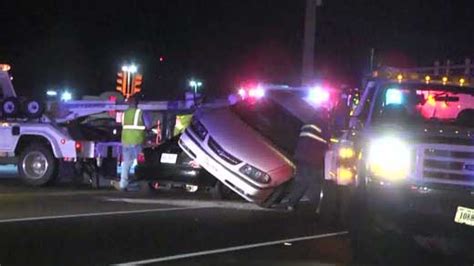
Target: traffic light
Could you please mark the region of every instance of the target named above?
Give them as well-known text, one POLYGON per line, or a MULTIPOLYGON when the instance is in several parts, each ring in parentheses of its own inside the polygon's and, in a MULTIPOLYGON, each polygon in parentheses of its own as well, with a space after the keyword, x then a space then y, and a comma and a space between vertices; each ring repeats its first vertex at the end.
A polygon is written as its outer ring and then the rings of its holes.
POLYGON ((117 73, 117 85, 116 90, 119 91, 125 96, 127 91, 127 85, 126 76, 124 72, 122 71, 117 73))
POLYGON ((134 78, 132 82, 132 95, 140 92, 141 90, 142 81, 143 77, 141 74, 135 74, 134 78))

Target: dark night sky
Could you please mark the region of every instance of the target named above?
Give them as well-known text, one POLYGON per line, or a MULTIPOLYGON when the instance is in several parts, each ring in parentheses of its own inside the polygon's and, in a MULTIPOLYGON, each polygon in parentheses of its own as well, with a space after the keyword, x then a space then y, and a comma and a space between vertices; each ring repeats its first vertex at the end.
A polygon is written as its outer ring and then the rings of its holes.
MULTIPOLYGON (((14 82, 21 95, 41 94, 48 88, 72 87, 79 93, 96 93, 115 89, 115 73, 127 59, 138 63, 144 75, 144 92, 155 99, 182 96, 189 78, 194 77, 203 80, 208 94, 226 93, 241 80, 261 80, 269 82, 297 84, 299 80, 305 0, 135 0, 93 1, 44 0, 31 3, 20 0, 0 1, 0 19, 2 31, 0 42, 0 61, 10 63, 13 67, 14 82), (159 61, 160 56, 164 57, 164 62, 159 61)), ((318 74, 331 79, 356 85, 361 74, 367 67, 370 47, 376 48, 379 61, 388 64, 406 66, 432 63, 435 59, 460 61, 473 54, 474 2, 470 1, 422 0, 323 0, 325 5, 318 10, 316 57, 318 74)))

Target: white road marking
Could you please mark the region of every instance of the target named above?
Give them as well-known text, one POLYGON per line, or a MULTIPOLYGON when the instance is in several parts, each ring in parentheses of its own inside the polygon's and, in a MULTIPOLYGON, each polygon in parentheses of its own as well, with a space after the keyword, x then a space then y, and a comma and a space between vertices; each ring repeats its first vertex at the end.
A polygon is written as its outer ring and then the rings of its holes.
POLYGON ((187 210, 207 208, 208 207, 171 207, 169 208, 159 208, 139 210, 123 211, 100 212, 94 213, 71 214, 65 215, 46 216, 30 217, 18 218, 6 219, 0 220, 0 223, 25 222, 28 221, 51 220, 57 219, 80 218, 84 217, 107 216, 115 215, 132 214, 137 214, 144 213, 159 212, 174 211, 187 210))
POLYGON ((78 191, 58 192, 43 192, 34 191, 30 192, 16 192, 0 193, 0 197, 10 197, 31 196, 39 196, 37 197, 46 196, 68 196, 83 195, 107 194, 109 191, 78 191))
POLYGON ((176 260, 194 257, 201 256, 223 253, 236 251, 256 248, 269 246, 287 243, 326 238, 343 235, 348 233, 346 230, 338 232, 323 234, 300 237, 266 242, 244 245, 230 247, 189 253, 180 254, 169 256, 156 258, 137 261, 133 261, 117 264, 115 264, 119 266, 126 265, 141 265, 160 262, 176 260))
POLYGON ((105 197, 103 198, 105 201, 116 202, 121 202, 139 204, 159 204, 179 206, 186 207, 192 207, 215 208, 242 209, 247 210, 270 211, 274 211, 276 210, 262 208, 253 203, 245 202, 232 201, 202 200, 196 200, 174 199, 154 199, 132 198, 123 198, 105 197))

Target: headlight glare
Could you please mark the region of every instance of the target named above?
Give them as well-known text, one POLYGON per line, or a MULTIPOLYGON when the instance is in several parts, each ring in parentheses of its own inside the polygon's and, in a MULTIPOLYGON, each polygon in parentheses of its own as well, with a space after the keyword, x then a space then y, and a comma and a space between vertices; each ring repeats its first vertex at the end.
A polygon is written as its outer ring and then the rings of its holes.
POLYGON ((372 142, 369 148, 368 165, 370 173, 375 177, 390 181, 397 181, 405 179, 408 175, 410 170, 412 157, 409 145, 400 139, 395 137, 383 137, 385 138, 378 139, 372 142))

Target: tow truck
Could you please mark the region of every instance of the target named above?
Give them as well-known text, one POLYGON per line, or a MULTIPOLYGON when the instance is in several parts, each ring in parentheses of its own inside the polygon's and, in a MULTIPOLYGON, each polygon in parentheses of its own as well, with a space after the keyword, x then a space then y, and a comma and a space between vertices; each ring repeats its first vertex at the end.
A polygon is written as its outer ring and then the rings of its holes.
POLYGON ((323 191, 323 203, 326 196, 332 203, 336 200, 341 204, 330 204, 334 214, 348 224, 356 254, 372 258, 376 255, 387 258, 389 249, 395 252, 402 248, 417 246, 450 254, 461 254, 474 262, 472 245, 474 238, 474 84, 469 71, 473 65, 469 64, 457 66, 450 65, 407 69, 384 67, 374 72, 366 81, 359 104, 355 109, 350 119, 349 128, 343 130, 341 135, 334 139, 326 156, 325 178, 328 184, 323 191), (387 241, 380 245, 382 239, 387 241))
MULTIPOLYGON (((120 161, 121 145, 119 141, 90 139, 86 134, 78 134, 73 128, 76 120, 103 113, 114 114, 118 121, 121 117, 120 113, 127 109, 127 104, 113 100, 81 100, 62 102, 50 102, 45 104, 37 100, 28 100, 18 96, 13 86, 9 72, 10 66, 6 64, 0 64, 0 98, 1 102, 0 119, 0 164, 13 164, 17 165, 19 176, 25 184, 36 186, 43 186, 53 183, 58 177, 60 169, 67 169, 72 171, 72 177, 88 176, 94 187, 98 187, 100 183, 100 177, 115 177, 117 173, 117 165, 120 161)), ((160 112, 164 113, 161 117, 166 120, 168 114, 172 114, 180 110, 190 110, 195 108, 193 102, 187 101, 153 101, 140 103, 139 108, 145 111, 160 112)), ((208 106, 218 106, 225 105, 225 102, 208 103, 208 106)), ((170 132, 164 131, 163 136, 171 136, 170 132)))

